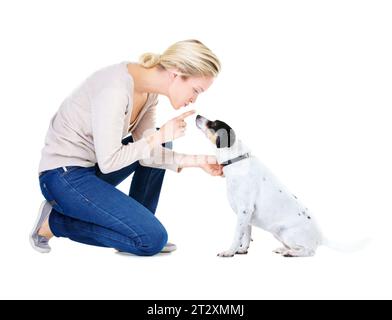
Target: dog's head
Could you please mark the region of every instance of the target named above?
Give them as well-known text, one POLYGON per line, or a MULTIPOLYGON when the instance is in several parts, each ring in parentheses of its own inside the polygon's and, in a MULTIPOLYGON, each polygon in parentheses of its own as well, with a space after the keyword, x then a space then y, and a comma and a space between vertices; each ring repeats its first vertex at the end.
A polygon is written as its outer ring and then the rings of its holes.
POLYGON ((234 130, 228 125, 224 122, 219 120, 211 121, 201 115, 197 115, 196 120, 196 125, 206 136, 217 148, 229 148, 234 145, 236 138, 234 130))

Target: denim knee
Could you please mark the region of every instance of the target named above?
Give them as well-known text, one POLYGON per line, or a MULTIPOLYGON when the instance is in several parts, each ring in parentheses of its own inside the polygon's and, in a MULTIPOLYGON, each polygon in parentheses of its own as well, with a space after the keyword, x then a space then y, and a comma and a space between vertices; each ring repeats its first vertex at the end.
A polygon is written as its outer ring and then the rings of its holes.
POLYGON ((155 228, 148 234, 149 240, 148 244, 146 244, 141 248, 140 249, 143 253, 143 255, 151 256, 156 254, 160 252, 167 243, 168 239, 168 235, 166 230, 161 224, 159 227, 155 228))

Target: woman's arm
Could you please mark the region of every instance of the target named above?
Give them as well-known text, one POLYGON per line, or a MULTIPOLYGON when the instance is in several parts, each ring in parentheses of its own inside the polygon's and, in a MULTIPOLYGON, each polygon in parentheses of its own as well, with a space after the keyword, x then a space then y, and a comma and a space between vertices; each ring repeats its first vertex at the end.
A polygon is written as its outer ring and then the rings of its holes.
POLYGON ((185 168, 194 167, 198 167, 202 169, 208 173, 214 176, 221 176, 223 175, 222 166, 218 164, 216 159, 215 156, 205 155, 184 155, 180 161, 179 166, 180 169, 185 168))

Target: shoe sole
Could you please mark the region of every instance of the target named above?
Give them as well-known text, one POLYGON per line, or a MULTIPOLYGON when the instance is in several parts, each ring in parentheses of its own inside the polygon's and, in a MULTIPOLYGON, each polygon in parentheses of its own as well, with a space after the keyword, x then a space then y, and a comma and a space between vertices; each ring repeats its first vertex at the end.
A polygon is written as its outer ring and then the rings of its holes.
POLYGON ((32 238, 31 236, 29 240, 29 241, 34 250, 35 250, 40 253, 48 253, 52 250, 50 249, 46 249, 36 246, 33 239, 32 238))
POLYGON ((43 201, 39 209, 37 217, 32 230, 29 237, 29 241, 32 247, 37 251, 41 253, 48 253, 52 250, 50 249, 46 249, 39 247, 35 245, 33 237, 37 230, 37 227, 40 220, 43 209, 47 202, 45 201, 43 201))
POLYGON ((164 248, 159 252, 164 253, 169 253, 173 252, 177 250, 177 247, 175 246, 171 246, 167 248, 164 248))

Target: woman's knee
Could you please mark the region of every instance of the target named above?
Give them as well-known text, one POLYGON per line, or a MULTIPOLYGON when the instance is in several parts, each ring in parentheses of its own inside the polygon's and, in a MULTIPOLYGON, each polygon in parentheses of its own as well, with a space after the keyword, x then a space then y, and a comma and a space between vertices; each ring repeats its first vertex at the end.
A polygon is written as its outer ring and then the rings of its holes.
POLYGON ((163 226, 163 225, 158 222, 158 225, 154 226, 154 228, 150 228, 147 233, 145 238, 146 240, 142 242, 141 246, 139 248, 141 255, 151 256, 156 254, 160 252, 167 243, 168 239, 168 235, 166 230, 163 226))
POLYGON ((154 231, 154 233, 149 235, 150 239, 149 247, 145 248, 144 247, 145 252, 149 255, 154 255, 160 252, 164 247, 167 243, 168 239, 168 235, 166 229, 162 226, 163 227, 158 230, 154 231))

